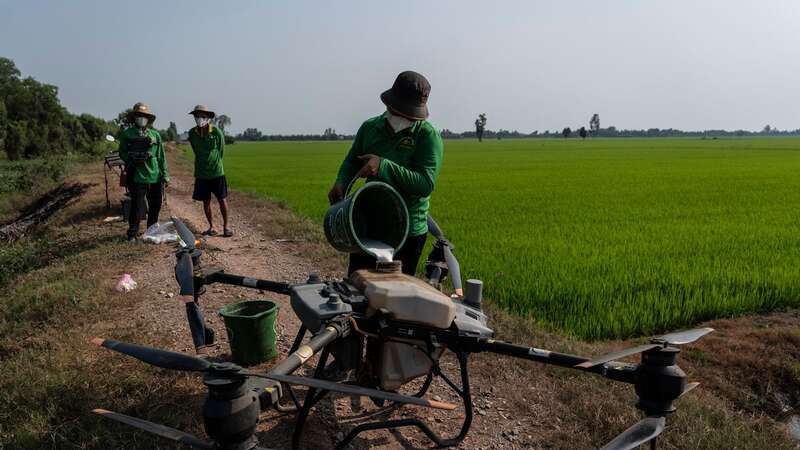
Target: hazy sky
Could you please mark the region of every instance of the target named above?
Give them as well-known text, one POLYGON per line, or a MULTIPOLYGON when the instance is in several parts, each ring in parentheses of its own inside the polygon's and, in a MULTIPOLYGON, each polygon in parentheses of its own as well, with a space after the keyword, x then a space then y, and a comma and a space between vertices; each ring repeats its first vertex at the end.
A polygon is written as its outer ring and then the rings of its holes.
POLYGON ((320 132, 328 127, 352 133, 363 120, 384 110, 378 97, 400 71, 410 69, 424 73, 431 82, 430 119, 439 129, 468 130, 478 113, 487 112, 489 129, 549 130, 586 125, 592 112, 600 113, 602 125, 622 128, 759 129, 767 123, 782 129, 800 128, 800 4, 797 0, 651 1, 370 1, 168 1, 66 1, 0 0, 0 55, 13 59, 24 74, 59 86, 62 102, 73 112, 86 112, 108 118, 139 100, 150 103, 163 129, 173 119, 182 131, 193 124, 188 112, 195 103, 204 103, 233 119, 232 131, 254 126, 267 133, 320 132))

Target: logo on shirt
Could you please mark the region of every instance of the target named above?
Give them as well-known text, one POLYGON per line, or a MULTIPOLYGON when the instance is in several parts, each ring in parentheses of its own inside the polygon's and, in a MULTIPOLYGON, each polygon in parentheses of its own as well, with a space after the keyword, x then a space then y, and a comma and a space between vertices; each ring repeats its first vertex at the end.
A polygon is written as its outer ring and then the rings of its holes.
POLYGON ((398 147, 402 149, 413 149, 415 145, 414 139, 412 137, 408 136, 403 138, 402 138, 398 144, 398 147))

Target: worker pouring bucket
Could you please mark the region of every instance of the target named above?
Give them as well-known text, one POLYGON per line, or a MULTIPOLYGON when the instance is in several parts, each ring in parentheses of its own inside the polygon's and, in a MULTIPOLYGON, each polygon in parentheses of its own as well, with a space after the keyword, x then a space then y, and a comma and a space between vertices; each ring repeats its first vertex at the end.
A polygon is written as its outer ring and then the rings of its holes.
POLYGON ((350 253, 364 253, 375 257, 380 261, 391 261, 394 254, 404 243, 409 231, 409 214, 402 196, 391 186, 382 182, 368 182, 353 193, 349 194, 353 181, 346 189, 344 199, 330 206, 324 218, 324 230, 328 242, 339 251, 350 253))

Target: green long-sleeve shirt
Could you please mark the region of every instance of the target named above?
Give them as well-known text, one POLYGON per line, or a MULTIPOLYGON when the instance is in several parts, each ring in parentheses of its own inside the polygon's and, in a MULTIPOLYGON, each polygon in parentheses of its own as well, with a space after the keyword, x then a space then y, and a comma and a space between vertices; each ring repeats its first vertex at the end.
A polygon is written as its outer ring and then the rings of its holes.
POLYGON ((128 150, 128 140, 140 135, 140 130, 136 127, 129 127, 122 132, 119 137, 119 155, 129 169, 129 177, 133 176, 134 183, 150 184, 169 181, 169 176, 163 142, 159 133, 151 128, 146 128, 145 133, 150 137, 151 143, 150 151, 151 157, 140 166, 133 164, 129 157, 128 150))
POLYGON ((364 122, 359 129, 351 148, 340 167, 336 183, 346 187, 366 162, 359 159, 358 155, 373 154, 382 158, 377 176, 369 178, 368 181, 383 181, 394 187, 404 197, 410 217, 409 236, 417 236, 427 233, 427 217, 429 209, 429 200, 440 171, 443 155, 443 142, 437 130, 427 121, 417 121, 409 128, 393 134, 384 116, 380 115, 364 122))
POLYGON ((207 133, 201 135, 197 127, 192 128, 189 132, 188 138, 195 156, 195 178, 202 179, 210 179, 217 178, 224 175, 223 160, 225 146, 223 133, 215 126, 208 124, 209 129, 207 133))

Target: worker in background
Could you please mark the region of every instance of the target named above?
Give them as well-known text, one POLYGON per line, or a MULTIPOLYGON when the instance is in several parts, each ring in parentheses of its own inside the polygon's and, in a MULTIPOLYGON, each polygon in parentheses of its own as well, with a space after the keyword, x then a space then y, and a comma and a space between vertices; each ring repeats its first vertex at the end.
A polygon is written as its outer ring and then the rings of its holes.
POLYGON ((119 155, 125 164, 126 184, 129 190, 131 198, 131 206, 128 219, 129 225, 127 236, 129 241, 135 242, 139 234, 139 227, 146 210, 148 227, 158 222, 165 185, 169 184, 169 177, 163 142, 160 135, 156 130, 152 129, 152 125, 156 118, 147 105, 140 102, 134 105, 130 113, 129 120, 134 124, 121 132, 119 139, 119 155))
MULTIPOLYGON (((382 181, 394 187, 404 198, 410 218, 409 235, 404 244, 395 254, 394 259, 402 262, 403 273, 414 275, 426 240, 429 200, 439 173, 443 156, 443 143, 439 133, 427 119, 429 115, 427 104, 430 88, 428 80, 421 74, 407 70, 398 75, 391 89, 382 93, 380 97, 386 108, 385 112, 364 122, 360 127, 350 150, 340 167, 335 183, 328 195, 331 204, 341 200, 349 183, 356 178, 363 177, 370 181, 382 181)), ((350 254, 348 274, 363 268, 375 269, 376 261, 374 257, 359 254, 350 254)))
POLYGON ((189 113, 195 117, 196 126, 189 131, 188 138, 195 156, 195 181, 192 199, 203 202, 204 212, 210 227, 201 234, 208 236, 217 236, 218 234, 214 226, 211 205, 211 194, 217 199, 223 222, 223 237, 233 236, 233 232, 229 227, 229 211, 227 199, 228 194, 226 178, 224 174, 223 163, 224 149, 225 145, 223 132, 212 124, 215 114, 204 105, 198 105, 189 113))

